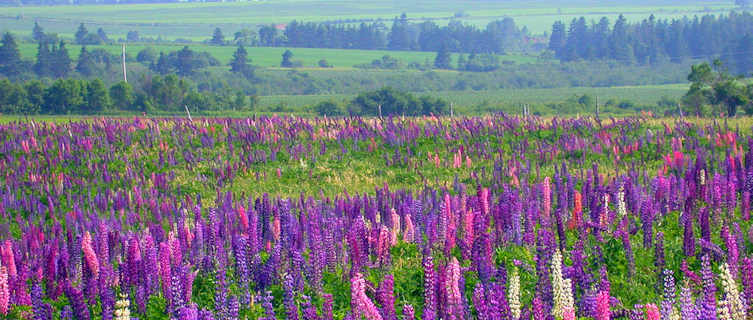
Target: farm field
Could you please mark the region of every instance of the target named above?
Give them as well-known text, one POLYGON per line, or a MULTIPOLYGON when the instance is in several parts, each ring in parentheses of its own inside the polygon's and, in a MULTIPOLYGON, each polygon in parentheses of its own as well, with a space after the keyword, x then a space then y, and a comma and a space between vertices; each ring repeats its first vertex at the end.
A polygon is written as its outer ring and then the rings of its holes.
POLYGON ((488 115, 482 117, 362 118, 304 118, 274 115, 248 118, 46 118, 0 123, 0 319, 170 319, 546 319, 659 319, 663 317, 741 319, 753 318, 753 225, 749 216, 753 172, 751 119, 708 120, 631 117, 603 119, 576 117, 547 118, 488 115))
POLYGON ((101 27, 115 38, 124 38, 127 31, 136 30, 143 36, 171 39, 181 38, 199 41, 208 39, 215 27, 221 27, 229 35, 245 27, 256 27, 262 24, 276 24, 287 23, 293 20, 314 21, 354 21, 383 19, 389 28, 392 19, 404 12, 415 21, 432 19, 443 25, 458 14, 460 20, 481 26, 486 25, 490 21, 504 17, 513 17, 518 25, 525 25, 534 35, 551 31, 552 23, 558 20, 568 21, 574 17, 585 16, 587 20, 596 20, 607 15, 613 22, 619 14, 623 14, 631 21, 639 21, 654 13, 659 18, 670 18, 726 12, 734 7, 732 1, 636 1, 629 4, 615 1, 569 1, 565 3, 553 3, 549 1, 475 1, 469 6, 466 1, 455 0, 438 2, 427 0, 405 2, 393 1, 350 1, 289 0, 285 1, 254 1, 244 2, 117 5, 62 6, 48 7, 5 7, 0 15, 0 29, 20 33, 29 33, 36 20, 47 28, 70 38, 80 23, 85 21, 93 31, 101 27))
MULTIPOLYGON (((433 52, 403 51, 369 50, 331 49, 308 48, 262 47, 246 47, 251 64, 263 67, 280 67, 281 55, 289 48, 294 55, 293 60, 301 61, 304 67, 318 68, 318 61, 325 58, 330 64, 339 69, 349 69, 358 64, 367 64, 386 55, 396 58, 405 64, 414 63, 424 64, 427 60, 432 63, 437 53, 433 52)), ((220 61, 223 65, 227 65, 237 48, 236 46, 214 46, 202 44, 187 44, 188 47, 197 52, 207 52, 220 61)), ((166 53, 180 50, 186 45, 180 44, 171 45, 157 44, 138 44, 129 44, 126 48, 126 54, 135 59, 139 51, 147 47, 153 47, 158 53, 161 51, 166 53)), ((38 45, 30 42, 19 43, 19 49, 23 58, 33 60, 36 56, 38 45)), ((508 61, 513 61, 517 63, 530 63, 538 61, 537 57, 517 54, 501 55, 499 60, 508 61)), ((120 44, 113 45, 97 45, 87 46, 88 50, 99 48, 104 49, 111 53, 119 56, 123 50, 120 44)), ((66 44, 72 59, 76 60, 82 46, 73 44, 66 44)), ((451 55, 456 58, 457 54, 451 55)))

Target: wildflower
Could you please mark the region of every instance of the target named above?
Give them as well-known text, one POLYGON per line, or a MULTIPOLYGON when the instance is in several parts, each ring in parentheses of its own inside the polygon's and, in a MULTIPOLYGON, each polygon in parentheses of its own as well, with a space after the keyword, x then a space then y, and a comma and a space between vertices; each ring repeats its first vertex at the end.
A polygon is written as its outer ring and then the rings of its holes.
POLYGON ((130 320, 130 309, 129 311, 130 302, 127 295, 125 293, 121 293, 120 298, 115 304, 115 312, 114 310, 115 320, 130 320))
POLYGON ((520 291, 520 281, 518 272, 517 268, 514 267, 511 275, 509 281, 510 284, 509 287, 508 297, 510 309, 514 319, 519 319, 521 314, 520 291))

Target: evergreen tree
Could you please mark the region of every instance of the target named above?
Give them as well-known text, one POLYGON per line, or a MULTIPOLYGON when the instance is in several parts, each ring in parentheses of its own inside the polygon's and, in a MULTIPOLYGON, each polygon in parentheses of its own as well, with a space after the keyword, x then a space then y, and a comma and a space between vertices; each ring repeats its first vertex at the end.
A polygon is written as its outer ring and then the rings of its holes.
POLYGON ((629 42, 628 33, 628 27, 626 18, 622 15, 620 15, 613 28, 609 42, 610 48, 610 58, 614 59, 626 64, 632 63, 634 59, 633 49, 629 42))
POLYGON ((406 14, 404 12, 399 18, 395 18, 393 22, 389 36, 388 48, 392 50, 410 50, 412 46, 412 41, 410 33, 406 14))
POLYGON ((91 55, 86 48, 86 46, 82 46, 78 59, 76 67, 76 71, 85 76, 90 76, 95 73, 96 69, 96 65, 91 55))
POLYGON ((286 50, 282 55, 282 60, 280 66, 285 68, 289 68, 293 67, 293 63, 292 60, 293 54, 290 50, 286 50))
POLYGON ((99 28, 97 31, 97 35, 102 43, 109 43, 110 41, 106 33, 105 32, 102 28, 99 28))
POLYGON ((3 36, 0 42, 0 74, 8 76, 15 76, 23 72, 23 64, 21 60, 19 49, 14 37, 10 33, 6 32, 3 36))
POLYGON ((223 34, 220 28, 218 26, 214 31, 212 39, 210 40, 210 44, 220 46, 225 44, 225 39, 223 34))
POLYGON ((562 50, 566 43, 566 27, 564 23, 560 21, 558 21, 553 24, 552 28, 552 32, 550 36, 549 49, 554 52, 556 57, 561 58, 562 50))
POLYGON ((43 41, 38 44, 37 56, 36 57, 36 62, 33 67, 35 73, 40 77, 48 76, 52 74, 53 55, 50 49, 50 45, 47 41, 43 41))
POLYGON ((447 50, 445 46, 441 46, 439 51, 438 51, 434 61, 434 67, 440 69, 451 69, 451 56, 450 54, 447 50))
POLYGON ((460 70, 465 70, 466 68, 466 64, 467 62, 465 56, 462 54, 460 54, 458 58, 457 65, 457 69, 460 70))
POLYGON ((238 48, 234 54, 231 62, 230 63, 231 68, 231 72, 238 73, 249 79, 253 77, 253 69, 249 64, 247 52, 243 46, 239 44, 238 48))
POLYGON ((34 41, 39 43, 45 39, 45 34, 43 29, 35 20, 34 27, 32 33, 32 37, 34 41))
POLYGON ((85 27, 83 23, 81 23, 78 28, 77 32, 75 34, 75 40, 77 44, 84 44, 86 39, 88 35, 88 31, 86 27, 85 27))
POLYGON ((59 78, 63 78, 67 76, 71 69, 71 62, 72 62, 67 49, 64 41, 60 41, 58 48, 53 47, 52 56, 52 60, 53 62, 51 66, 52 76, 59 78))
POLYGON ((150 69, 162 75, 164 75, 170 73, 171 69, 171 68, 168 57, 163 53, 165 52, 160 52, 159 58, 158 58, 156 63, 157 64, 153 63, 150 65, 150 69))
POLYGON ((194 64, 194 52, 185 45, 184 48, 177 53, 176 70, 177 74, 181 76, 188 76, 192 75, 195 67, 194 64))

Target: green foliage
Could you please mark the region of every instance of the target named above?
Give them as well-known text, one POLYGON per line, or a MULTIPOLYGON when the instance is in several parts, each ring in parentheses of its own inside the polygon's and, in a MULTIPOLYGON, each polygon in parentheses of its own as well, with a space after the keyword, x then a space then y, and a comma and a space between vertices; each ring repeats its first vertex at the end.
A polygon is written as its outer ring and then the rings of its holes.
POLYGON ((439 99, 433 99, 429 97, 423 97, 419 99, 409 93, 402 92, 389 87, 386 87, 379 90, 360 94, 352 100, 348 109, 349 113, 357 115, 384 116, 391 116, 406 115, 413 116, 418 115, 441 114, 446 113, 447 103, 439 99))
POLYGON ((324 116, 338 116, 343 114, 341 109, 336 102, 329 100, 331 101, 323 101, 317 104, 314 108, 315 112, 319 115, 324 116))
POLYGON ((156 320, 169 320, 170 318, 169 314, 166 312, 167 308, 167 301, 160 295, 154 294, 156 295, 151 295, 147 303, 145 317, 145 319, 156 320))

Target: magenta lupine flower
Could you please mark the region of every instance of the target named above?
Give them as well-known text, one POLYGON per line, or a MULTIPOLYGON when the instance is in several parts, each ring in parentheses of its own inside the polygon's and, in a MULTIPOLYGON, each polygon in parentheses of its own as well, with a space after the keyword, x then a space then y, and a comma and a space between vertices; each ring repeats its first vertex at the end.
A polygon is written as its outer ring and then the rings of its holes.
POLYGON ((356 319, 360 319, 362 314, 367 320, 382 320, 382 317, 374 304, 366 294, 366 285, 365 280, 360 273, 355 273, 354 277, 351 280, 351 302, 354 314, 356 319))
POLYGON ((742 279, 744 296, 746 300, 747 309, 748 313, 753 311, 753 258, 747 257, 749 258, 743 258, 742 263, 742 279))
POLYGON ((610 296, 609 291, 600 291, 596 298, 596 311, 595 320, 611 320, 610 301, 610 296))
POLYGON ((8 313, 10 297, 9 277, 6 266, 0 266, 0 311, 3 315, 7 315, 8 313))
POLYGON ((332 320, 334 319, 333 310, 333 295, 331 294, 326 293, 322 295, 323 302, 322 307, 322 320, 332 320))
POLYGON ((415 312, 413 306, 409 304, 406 304, 403 308, 403 316, 404 314, 403 320, 414 320, 415 318, 415 312))

